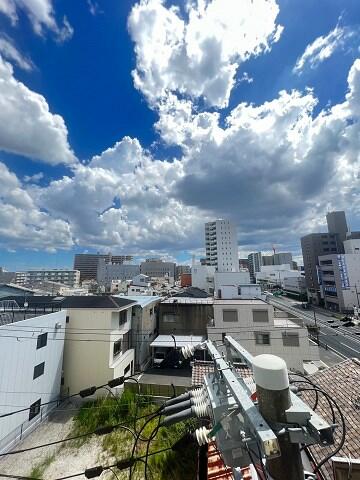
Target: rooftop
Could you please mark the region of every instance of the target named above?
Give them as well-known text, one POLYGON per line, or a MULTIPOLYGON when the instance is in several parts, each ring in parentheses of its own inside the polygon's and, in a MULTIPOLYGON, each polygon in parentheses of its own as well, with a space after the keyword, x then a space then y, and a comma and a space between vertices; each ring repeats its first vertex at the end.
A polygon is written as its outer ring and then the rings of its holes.
POLYGON ((211 305, 214 303, 214 299, 211 297, 204 298, 184 297, 171 297, 167 299, 162 301, 161 303, 170 304, 176 303, 179 304, 200 304, 211 305))
MULTIPOLYGON (((338 364, 318 372, 310 376, 311 381, 329 394, 336 402, 344 415, 346 423, 346 438, 344 446, 336 455, 338 457, 360 458, 360 361, 356 359, 348 359, 338 364)), ((317 412, 332 424, 331 413, 326 398, 320 394, 317 412)), ((334 446, 330 447, 324 447, 312 446, 310 450, 317 463, 329 453, 334 450, 334 446)), ((302 397, 309 405, 314 405, 314 392, 303 392, 302 397)), ((341 433, 341 424, 338 414, 336 420, 339 425, 335 432, 335 446, 338 444, 341 433)), ((327 462, 322 470, 327 472, 328 478, 333 478, 332 473, 331 462, 327 462)))
MULTIPOLYGON (((181 347, 191 345, 195 346, 204 341, 205 337, 201 336, 187 335, 174 335, 177 347, 181 347)), ((152 347, 174 347, 174 338, 170 335, 158 335, 154 341, 149 345, 152 347)))
POLYGON ((80 308, 91 309, 95 308, 106 309, 118 309, 135 304, 135 301, 109 295, 98 296, 92 295, 90 296, 78 295, 72 296, 10 296, 1 298, 2 301, 7 300, 15 300, 21 309, 24 307, 24 301, 28 304, 27 309, 43 309, 55 307, 64 309, 67 308, 80 308))
POLYGON ((133 302, 136 302, 142 308, 152 304, 152 303, 161 301, 162 297, 158 296, 147 296, 143 295, 133 296, 128 296, 116 295, 116 297, 118 297, 122 299, 129 300, 133 302))
POLYGON ((267 303, 260 299, 214 299, 214 305, 268 305, 267 303))

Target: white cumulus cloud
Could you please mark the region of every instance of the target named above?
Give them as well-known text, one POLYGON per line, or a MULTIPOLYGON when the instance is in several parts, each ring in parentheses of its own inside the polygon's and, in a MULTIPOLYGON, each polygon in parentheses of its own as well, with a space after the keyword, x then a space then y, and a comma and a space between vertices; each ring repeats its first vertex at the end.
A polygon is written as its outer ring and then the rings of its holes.
POLYGON ((208 105, 224 107, 228 104, 230 93, 235 81, 235 75, 240 64, 252 56, 256 56, 269 49, 271 44, 279 39, 282 28, 275 23, 279 10, 275 0, 219 0, 188 2, 186 16, 181 14, 177 7, 166 7, 162 0, 142 0, 132 8, 128 23, 130 33, 134 42, 137 62, 133 75, 136 87, 141 90, 151 104, 155 105, 172 91, 194 98, 202 96, 208 105))
POLYGON ((35 32, 40 35, 44 35, 44 29, 52 31, 56 36, 59 41, 65 41, 72 37, 73 29, 65 16, 63 19, 63 24, 59 25, 55 18, 54 10, 52 0, 0 0, 0 12, 9 17, 14 26, 18 20, 18 11, 21 10, 27 15, 32 25, 35 32))
POLYGON ((54 165, 60 163, 73 164, 76 160, 67 140, 67 129, 63 118, 59 115, 50 113, 48 104, 43 96, 32 91, 15 78, 12 66, 0 57, 0 150, 21 155, 54 165))

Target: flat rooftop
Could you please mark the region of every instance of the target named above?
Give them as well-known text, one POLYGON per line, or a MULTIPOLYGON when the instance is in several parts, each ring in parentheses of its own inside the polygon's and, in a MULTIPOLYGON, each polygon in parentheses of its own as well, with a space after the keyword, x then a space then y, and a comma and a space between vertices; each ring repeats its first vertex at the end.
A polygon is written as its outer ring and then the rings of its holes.
MULTIPOLYGON (((197 335, 198 336, 192 335, 174 335, 177 347, 183 347, 189 345, 195 346, 204 341, 206 337, 197 335)), ((175 343, 173 337, 170 335, 158 335, 154 341, 149 345, 152 347, 174 347, 175 343)))
POLYGON ((268 305, 266 302, 260 299, 214 299, 213 303, 215 304, 213 305, 268 305))
POLYGON ((214 299, 211 297, 204 298, 186 297, 171 297, 161 302, 163 304, 198 304, 211 305, 214 303, 214 299))

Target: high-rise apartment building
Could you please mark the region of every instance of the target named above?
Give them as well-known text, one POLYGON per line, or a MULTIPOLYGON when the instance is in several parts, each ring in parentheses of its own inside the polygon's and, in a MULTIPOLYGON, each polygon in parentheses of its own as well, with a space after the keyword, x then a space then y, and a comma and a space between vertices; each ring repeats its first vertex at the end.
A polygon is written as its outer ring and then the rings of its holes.
POLYGON ((214 266, 218 272, 239 272, 239 264, 237 238, 235 225, 228 220, 221 220, 205 223, 206 265, 214 266))
POLYGON ((248 256, 248 267, 250 275, 250 280, 251 278, 252 283, 256 283, 256 280, 255 273, 261 271, 262 261, 262 256, 261 252, 253 252, 255 253, 250 253, 248 256))
POLYGON ((75 254, 74 261, 74 269, 75 269, 80 271, 80 280, 96 280, 97 276, 97 272, 99 259, 105 259, 106 264, 107 263, 121 264, 124 262, 132 262, 133 257, 129 255, 112 255, 111 253, 105 254, 101 254, 98 253, 94 254, 75 254))

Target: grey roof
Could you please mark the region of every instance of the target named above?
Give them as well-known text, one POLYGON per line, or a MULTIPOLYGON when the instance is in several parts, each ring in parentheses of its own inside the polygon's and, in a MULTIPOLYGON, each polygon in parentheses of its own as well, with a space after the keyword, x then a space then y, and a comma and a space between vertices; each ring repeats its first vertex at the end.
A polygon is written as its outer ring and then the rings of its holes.
MULTIPOLYGON (((56 306, 60 308, 78 308, 91 309, 95 308, 104 309, 117 309, 136 304, 136 302, 118 297, 106 295, 97 296, 94 295, 90 296, 69 296, 65 297, 61 296, 29 296, 25 299, 28 304, 28 308, 43 307, 47 306, 48 307, 56 306)), ((19 306, 23 307, 25 297, 13 296, 9 296, 0 300, 9 300, 13 299, 16 300, 19 306)))
POLYGON ((199 288, 190 286, 182 290, 178 293, 173 295, 173 297, 187 297, 200 298, 204 298, 211 297, 205 291, 199 288))

